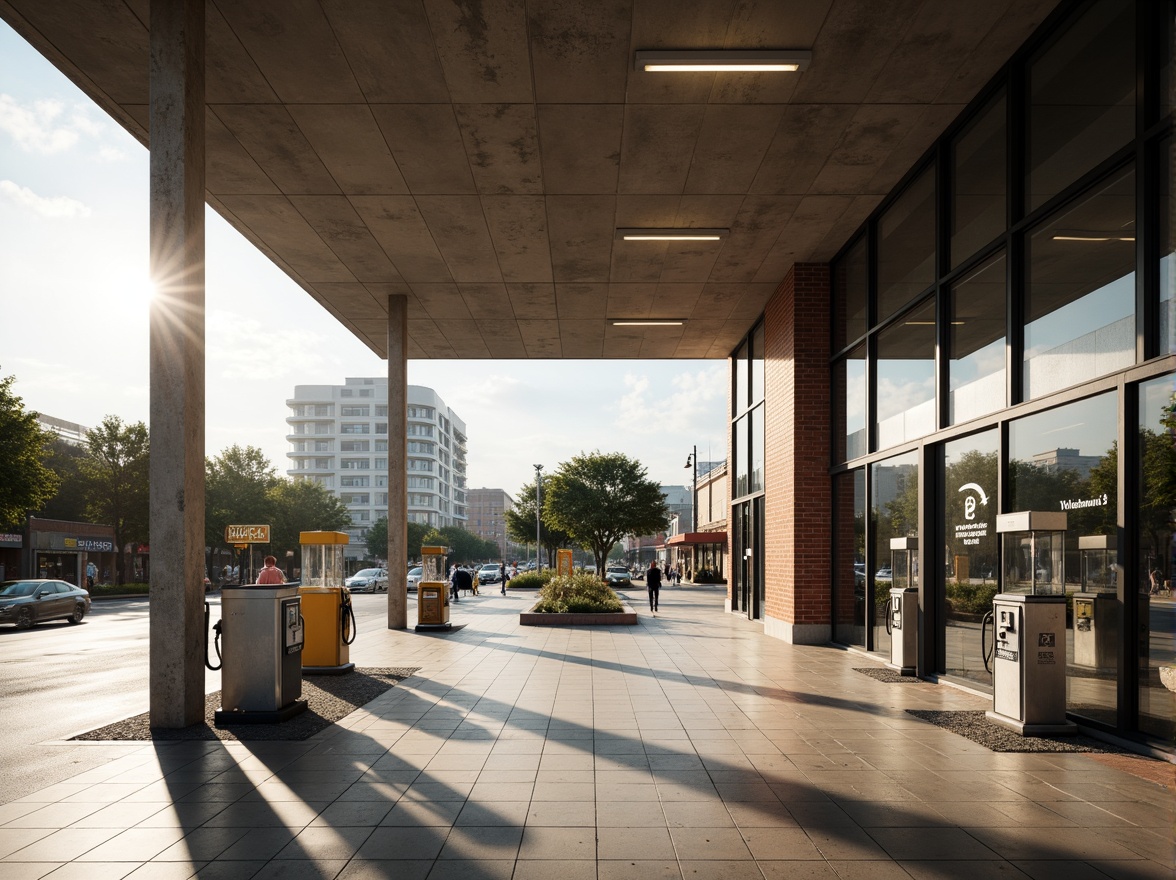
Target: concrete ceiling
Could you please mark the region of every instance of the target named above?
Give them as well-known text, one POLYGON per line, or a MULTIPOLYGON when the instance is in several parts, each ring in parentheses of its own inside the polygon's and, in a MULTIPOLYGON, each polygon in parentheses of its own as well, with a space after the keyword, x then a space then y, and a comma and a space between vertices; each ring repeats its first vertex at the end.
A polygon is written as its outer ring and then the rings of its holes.
MULTIPOLYGON (((207 0, 207 183, 209 203, 377 354, 386 355, 386 295, 407 294, 412 358, 726 358, 795 261, 827 261, 1056 4, 1055 0, 335 0, 207 0), (637 49, 811 48, 812 64, 800 74, 645 73, 632 69, 637 49), (719 243, 639 243, 614 241, 616 227, 729 227, 731 235, 719 243), (609 321, 627 318, 685 318, 681 327, 616 327, 609 321)), ((145 144, 148 140, 148 0, 0 0, 0 15, 145 144)))

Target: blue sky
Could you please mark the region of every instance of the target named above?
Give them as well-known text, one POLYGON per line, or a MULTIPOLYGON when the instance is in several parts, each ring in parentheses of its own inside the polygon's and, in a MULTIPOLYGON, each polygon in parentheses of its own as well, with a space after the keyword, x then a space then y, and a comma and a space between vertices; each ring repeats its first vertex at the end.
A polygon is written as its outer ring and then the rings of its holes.
MULTIPOLYGON (((28 408, 91 427, 110 413, 129 421, 148 420, 147 152, 5 24, 0 21, 0 375, 16 377, 15 389, 28 408)), ((727 369, 724 361, 613 361, 409 361, 409 382, 433 387, 469 427, 469 485, 500 487, 512 492, 533 477, 535 462, 551 468, 582 450, 621 451, 645 463, 651 478, 667 484, 687 483, 686 457, 696 443, 701 461, 723 458, 727 369)), ((286 403, 296 384, 337 384, 349 376, 386 376, 386 365, 211 210, 207 210, 207 369, 206 442, 209 456, 235 443, 260 447, 282 472, 286 466, 286 403)))

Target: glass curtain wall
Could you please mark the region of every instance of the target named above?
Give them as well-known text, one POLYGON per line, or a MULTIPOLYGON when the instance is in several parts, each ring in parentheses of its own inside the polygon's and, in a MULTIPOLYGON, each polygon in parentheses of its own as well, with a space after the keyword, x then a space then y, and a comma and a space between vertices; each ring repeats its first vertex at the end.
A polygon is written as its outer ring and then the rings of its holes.
POLYGON ((1113 391, 1010 422, 1009 431, 1009 511, 1067 511, 1064 582, 1067 598, 1067 710, 1110 725, 1116 724, 1119 645, 1122 639, 1122 611, 1117 595, 1117 567, 1113 567, 1095 584, 1084 582, 1081 546, 1083 537, 1116 536, 1120 513, 1118 509, 1117 477, 1118 397, 1113 391), (1097 601, 1092 600, 1093 618, 1079 617, 1075 608, 1074 594, 1099 593, 1097 601), (1096 650, 1086 651, 1088 640, 1097 640, 1096 650))
POLYGON ((763 566, 763 522, 765 474, 765 426, 764 422, 766 382, 764 354, 764 330, 761 322, 751 332, 732 358, 731 367, 733 374, 732 397, 732 533, 736 559, 731 567, 734 580, 731 593, 732 610, 742 609, 752 618, 760 618, 765 588, 763 566))
POLYGON ((938 584, 937 599, 944 612, 945 626, 943 672, 990 688, 991 676, 983 661, 980 629, 982 616, 991 609, 992 598, 998 591, 999 555, 995 521, 998 510, 998 431, 990 430, 943 444, 939 459, 941 496, 939 502, 939 541, 945 549, 944 577, 938 584))
POLYGON ((1176 675, 1176 530, 1176 377, 1163 377, 1143 384, 1139 388, 1139 420, 1137 438, 1137 467, 1135 478, 1139 501, 1137 537, 1138 582, 1132 598, 1136 603, 1140 637, 1138 699, 1138 725, 1140 730, 1170 742, 1176 738, 1176 681, 1163 682, 1161 674, 1176 675))
POLYGON ((836 475, 834 482, 834 505, 835 551, 833 609, 833 628, 835 641, 843 644, 865 646, 866 568, 865 539, 866 502, 865 469, 860 469, 836 475))
POLYGON ((889 657, 891 652, 891 638, 886 629, 886 617, 883 612, 892 584, 891 539, 918 536, 919 478, 918 457, 916 452, 910 452, 873 464, 871 475, 871 522, 870 539, 873 546, 874 571, 870 580, 872 590, 867 604, 870 614, 869 624, 872 629, 872 649, 889 657))

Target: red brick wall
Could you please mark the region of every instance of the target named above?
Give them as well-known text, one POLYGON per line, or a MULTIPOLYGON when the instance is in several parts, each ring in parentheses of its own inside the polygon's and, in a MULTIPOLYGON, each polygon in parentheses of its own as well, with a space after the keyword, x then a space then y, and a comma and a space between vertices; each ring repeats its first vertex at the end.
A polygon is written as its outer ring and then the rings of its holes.
POLYGON ((830 594, 831 488, 829 470, 830 419, 830 276, 828 264, 796 264, 786 277, 765 310, 765 404, 765 502, 766 506, 765 567, 766 614, 796 625, 827 625, 831 624, 830 594))

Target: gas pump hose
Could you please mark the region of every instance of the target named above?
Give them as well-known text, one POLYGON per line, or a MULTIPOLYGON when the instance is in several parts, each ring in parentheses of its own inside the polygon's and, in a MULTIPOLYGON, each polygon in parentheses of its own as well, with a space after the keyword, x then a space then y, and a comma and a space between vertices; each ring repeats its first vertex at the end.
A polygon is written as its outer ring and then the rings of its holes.
POLYGON ((992 654, 987 645, 986 634, 989 624, 993 625, 994 632, 992 649, 995 650, 995 618, 992 610, 988 610, 982 618, 980 631, 982 659, 984 665, 985 671, 991 673, 990 662, 992 654))
POLYGON ((885 629, 888 636, 892 634, 892 607, 893 599, 888 597, 884 604, 883 613, 885 624, 885 629))
POLYGON ((344 591, 341 596, 341 612, 340 616, 341 636, 343 644, 349 645, 353 643, 357 635, 357 625, 349 592, 344 591))
POLYGON ((215 635, 213 644, 218 658, 219 664, 214 666, 209 659, 209 643, 208 638, 210 615, 210 603, 205 600, 204 607, 204 645, 205 663, 207 668, 212 671, 219 671, 223 665, 223 659, 221 655, 220 644, 223 621, 218 620, 214 627, 215 635))

